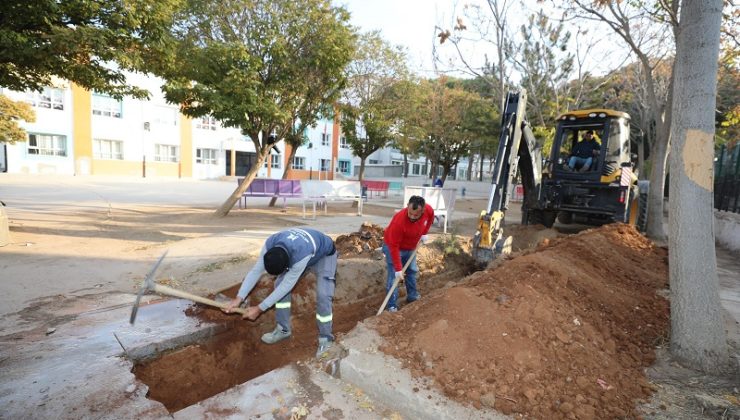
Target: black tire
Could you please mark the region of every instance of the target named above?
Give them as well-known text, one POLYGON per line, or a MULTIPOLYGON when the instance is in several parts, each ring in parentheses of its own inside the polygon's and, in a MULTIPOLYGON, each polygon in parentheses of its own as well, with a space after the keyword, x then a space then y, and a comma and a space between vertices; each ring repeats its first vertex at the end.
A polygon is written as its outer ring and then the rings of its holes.
POLYGON ((647 227, 648 213, 648 201, 649 185, 649 181, 638 181, 639 192, 638 201, 638 213, 636 221, 636 228, 641 232, 646 232, 647 227))
POLYGON ((557 213, 553 211, 548 211, 536 209, 534 210, 529 210, 527 214, 528 215, 526 224, 533 225, 539 224, 543 225, 547 228, 551 228, 556 220, 557 213))
POLYGON ((569 224, 573 223, 573 214, 570 212, 564 211, 562 211, 558 213, 557 219, 560 223, 565 224, 569 224))
POLYGON ((548 228, 550 228, 553 226, 557 216, 557 212, 553 211, 543 211, 543 225, 548 228))

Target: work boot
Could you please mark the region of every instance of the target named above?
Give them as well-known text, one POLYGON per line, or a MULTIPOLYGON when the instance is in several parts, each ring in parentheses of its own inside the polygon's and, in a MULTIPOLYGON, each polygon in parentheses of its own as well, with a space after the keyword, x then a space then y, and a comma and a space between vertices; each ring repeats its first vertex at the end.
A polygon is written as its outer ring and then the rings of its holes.
POLYGON ((320 337, 319 339, 319 343, 316 355, 317 358, 321 358, 332 346, 334 342, 325 337, 320 337))
POLYGON ((269 344, 273 344, 288 338, 291 336, 291 332, 288 330, 284 330, 280 324, 277 324, 275 329, 271 332, 264 334, 261 338, 262 342, 269 344))

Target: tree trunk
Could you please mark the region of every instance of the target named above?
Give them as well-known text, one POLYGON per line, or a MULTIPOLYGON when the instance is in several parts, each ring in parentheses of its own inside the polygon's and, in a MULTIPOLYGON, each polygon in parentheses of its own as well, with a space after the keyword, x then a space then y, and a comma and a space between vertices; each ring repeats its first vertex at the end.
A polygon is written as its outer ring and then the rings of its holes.
POLYGON ((248 188, 251 183, 256 176, 271 148, 272 147, 267 147, 258 154, 257 162, 255 163, 247 174, 242 182, 214 214, 220 217, 225 217, 234 206, 248 188))
POLYGON ((467 169, 466 178, 467 182, 472 180, 472 169, 474 165, 474 162, 475 154, 471 149, 471 153, 468 157, 468 164, 467 169))
POLYGON ((484 162, 484 158, 483 147, 481 147, 480 159, 479 166, 479 181, 482 182, 483 180, 484 162))
POLYGON ((361 158, 360 167, 358 175, 358 179, 361 183, 364 177, 365 165, 365 159, 367 158, 361 158))
MULTIPOLYGON (((648 207, 647 236, 655 240, 664 241, 666 237, 663 221, 664 197, 666 166, 668 150, 668 144, 670 133, 666 131, 667 126, 662 129, 658 129, 656 138, 651 149, 651 159, 650 188, 648 194, 648 207)), ((664 124, 660 123, 657 125, 661 126, 664 124)))
MULTIPOLYGON (((288 156, 288 160, 285 167, 282 177, 283 180, 288 179, 288 173, 289 171, 292 167, 293 158, 294 158, 297 151, 298 147, 293 146, 291 149, 290 155, 288 156)), ((277 200, 277 197, 273 197, 270 201, 268 205, 268 207, 274 207, 277 200)))
POLYGON ((713 373, 723 372, 728 366, 728 352, 720 304, 713 226, 713 159, 714 113, 716 101, 716 82, 722 5, 722 0, 683 0, 675 66, 675 104, 672 117, 673 150, 671 154, 669 254, 671 301, 671 352, 680 360, 694 368, 713 373))
POLYGON ((408 155, 404 153, 403 155, 404 159, 403 168, 403 177, 406 178, 408 177, 408 169, 409 165, 408 160, 408 155))
POLYGON ((638 160, 637 167, 640 171, 639 179, 645 179, 645 146, 647 141, 645 133, 641 137, 641 141, 637 144, 638 150, 638 160))

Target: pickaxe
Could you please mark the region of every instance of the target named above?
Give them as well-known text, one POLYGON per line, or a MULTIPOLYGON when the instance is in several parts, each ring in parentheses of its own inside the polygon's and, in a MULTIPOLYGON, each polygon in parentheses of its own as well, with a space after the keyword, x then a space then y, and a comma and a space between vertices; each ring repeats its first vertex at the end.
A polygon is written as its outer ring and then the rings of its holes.
MULTIPOLYGON (((137 314, 140 301, 142 296, 149 291, 164 295, 186 299, 203 304, 225 309, 229 304, 220 302, 162 285, 155 283, 155 272, 169 251, 165 251, 150 270, 146 277, 142 286, 137 295, 132 311, 129 323, 134 324, 137 314)), ((246 309, 240 308, 233 308, 232 312, 244 314, 246 309)))

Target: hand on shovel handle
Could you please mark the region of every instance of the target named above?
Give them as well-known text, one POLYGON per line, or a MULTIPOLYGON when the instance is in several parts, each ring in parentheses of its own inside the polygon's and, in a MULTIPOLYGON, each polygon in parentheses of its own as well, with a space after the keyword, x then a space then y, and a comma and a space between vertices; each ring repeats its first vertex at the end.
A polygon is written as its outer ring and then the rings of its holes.
POLYGON ((407 260, 406 264, 405 264, 400 272, 396 272, 394 282, 390 289, 388 291, 383 302, 380 307, 376 315, 377 317, 382 313, 386 306, 392 294, 397 287, 400 281, 402 281, 405 275, 404 274, 408 267, 415 257, 416 254, 419 247, 420 243, 417 243, 417 246, 407 260))

